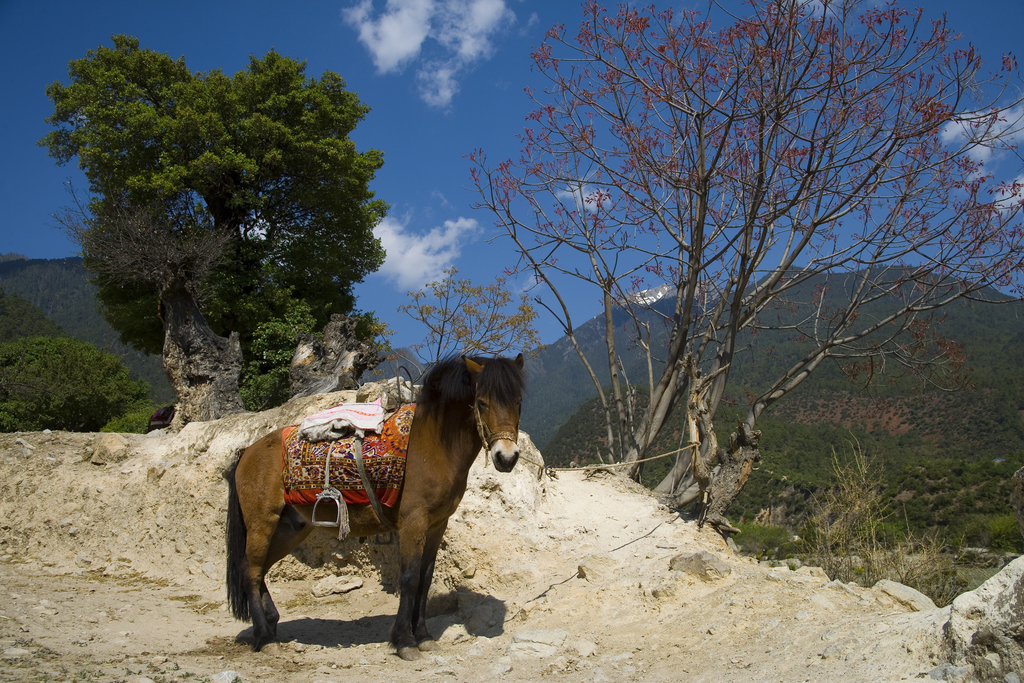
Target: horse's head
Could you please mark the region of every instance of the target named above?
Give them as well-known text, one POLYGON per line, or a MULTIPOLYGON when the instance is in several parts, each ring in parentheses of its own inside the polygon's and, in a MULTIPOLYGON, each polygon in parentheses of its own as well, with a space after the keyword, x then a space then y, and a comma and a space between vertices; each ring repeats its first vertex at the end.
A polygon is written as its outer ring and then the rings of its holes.
POLYGON ((473 379, 475 388, 474 413, 480 436, 496 469, 501 472, 511 472, 519 458, 518 436, 524 380, 523 375, 523 357, 520 353, 514 361, 501 358, 484 360, 462 357, 473 379))

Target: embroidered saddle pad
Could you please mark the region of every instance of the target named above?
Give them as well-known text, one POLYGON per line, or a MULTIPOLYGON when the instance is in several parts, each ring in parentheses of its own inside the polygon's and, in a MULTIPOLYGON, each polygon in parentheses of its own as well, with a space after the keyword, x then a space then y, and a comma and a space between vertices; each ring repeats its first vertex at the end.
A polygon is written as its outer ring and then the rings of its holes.
MULTIPOLYGON (((282 434, 282 460, 286 502, 290 504, 313 504, 324 486, 324 469, 330 452, 330 485, 339 490, 347 504, 369 504, 369 499, 362 485, 355 459, 355 438, 313 443, 302 439, 296 426, 286 427, 282 434)), ((416 404, 409 404, 402 407, 384 423, 379 434, 367 434, 363 441, 364 464, 377 496, 382 504, 391 507, 398 502, 404 478, 407 448, 416 404)))

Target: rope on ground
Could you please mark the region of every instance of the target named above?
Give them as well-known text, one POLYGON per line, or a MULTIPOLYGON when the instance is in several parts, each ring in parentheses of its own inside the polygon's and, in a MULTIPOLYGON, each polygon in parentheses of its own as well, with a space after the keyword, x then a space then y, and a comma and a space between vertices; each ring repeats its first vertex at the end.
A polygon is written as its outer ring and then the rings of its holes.
MULTIPOLYGON (((677 454, 684 451, 692 449, 700 445, 696 443, 691 443, 685 447, 651 457, 625 462, 606 464, 592 465, 588 465, 581 467, 564 467, 560 468, 548 467, 546 471, 554 472, 563 471, 577 471, 600 470, 613 468, 630 466, 639 463, 655 460, 677 454)), ((539 467, 539 464, 528 461, 539 467)))

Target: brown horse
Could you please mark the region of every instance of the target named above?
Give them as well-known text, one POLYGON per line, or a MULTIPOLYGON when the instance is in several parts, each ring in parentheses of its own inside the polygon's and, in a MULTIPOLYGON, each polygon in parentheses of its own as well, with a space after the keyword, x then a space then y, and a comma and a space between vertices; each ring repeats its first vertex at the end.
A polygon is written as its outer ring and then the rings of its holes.
MULTIPOLYGON (((522 354, 515 359, 450 358, 437 364, 425 375, 409 437, 405 479, 398 504, 382 510, 387 522, 398 531, 400 547, 400 602, 389 640, 403 659, 419 659, 421 651, 438 649, 426 626, 426 605, 438 549, 449 520, 464 496, 469 468, 485 442, 496 470, 510 472, 519 458, 517 442, 522 395, 525 385, 522 354)), ((264 579, 270 568, 299 545, 312 532, 312 505, 286 505, 281 453, 280 429, 249 446, 226 474, 229 486, 227 529, 227 584, 229 603, 236 619, 253 622, 253 651, 275 641, 279 616, 264 579)), ((367 536, 388 532, 369 504, 348 507, 352 535, 367 536)))

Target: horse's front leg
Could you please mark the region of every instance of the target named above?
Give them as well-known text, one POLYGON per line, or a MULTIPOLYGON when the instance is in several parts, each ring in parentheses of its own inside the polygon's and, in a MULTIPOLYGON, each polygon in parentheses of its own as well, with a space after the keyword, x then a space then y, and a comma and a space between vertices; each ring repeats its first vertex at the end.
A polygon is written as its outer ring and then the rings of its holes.
POLYGON ((398 610, 390 635, 390 642, 402 659, 409 660, 419 659, 420 655, 413 629, 413 622, 417 612, 419 590, 422 578, 422 568, 428 528, 426 514, 401 520, 399 531, 400 559, 400 576, 399 580, 400 598, 398 610))
POLYGON ((436 556, 448 522, 447 518, 431 529, 426 536, 421 565, 420 578, 417 593, 416 606, 413 617, 413 634, 416 640, 417 648, 421 651, 432 651, 440 649, 438 645, 427 629, 426 619, 427 615, 427 604, 436 562, 436 556))

